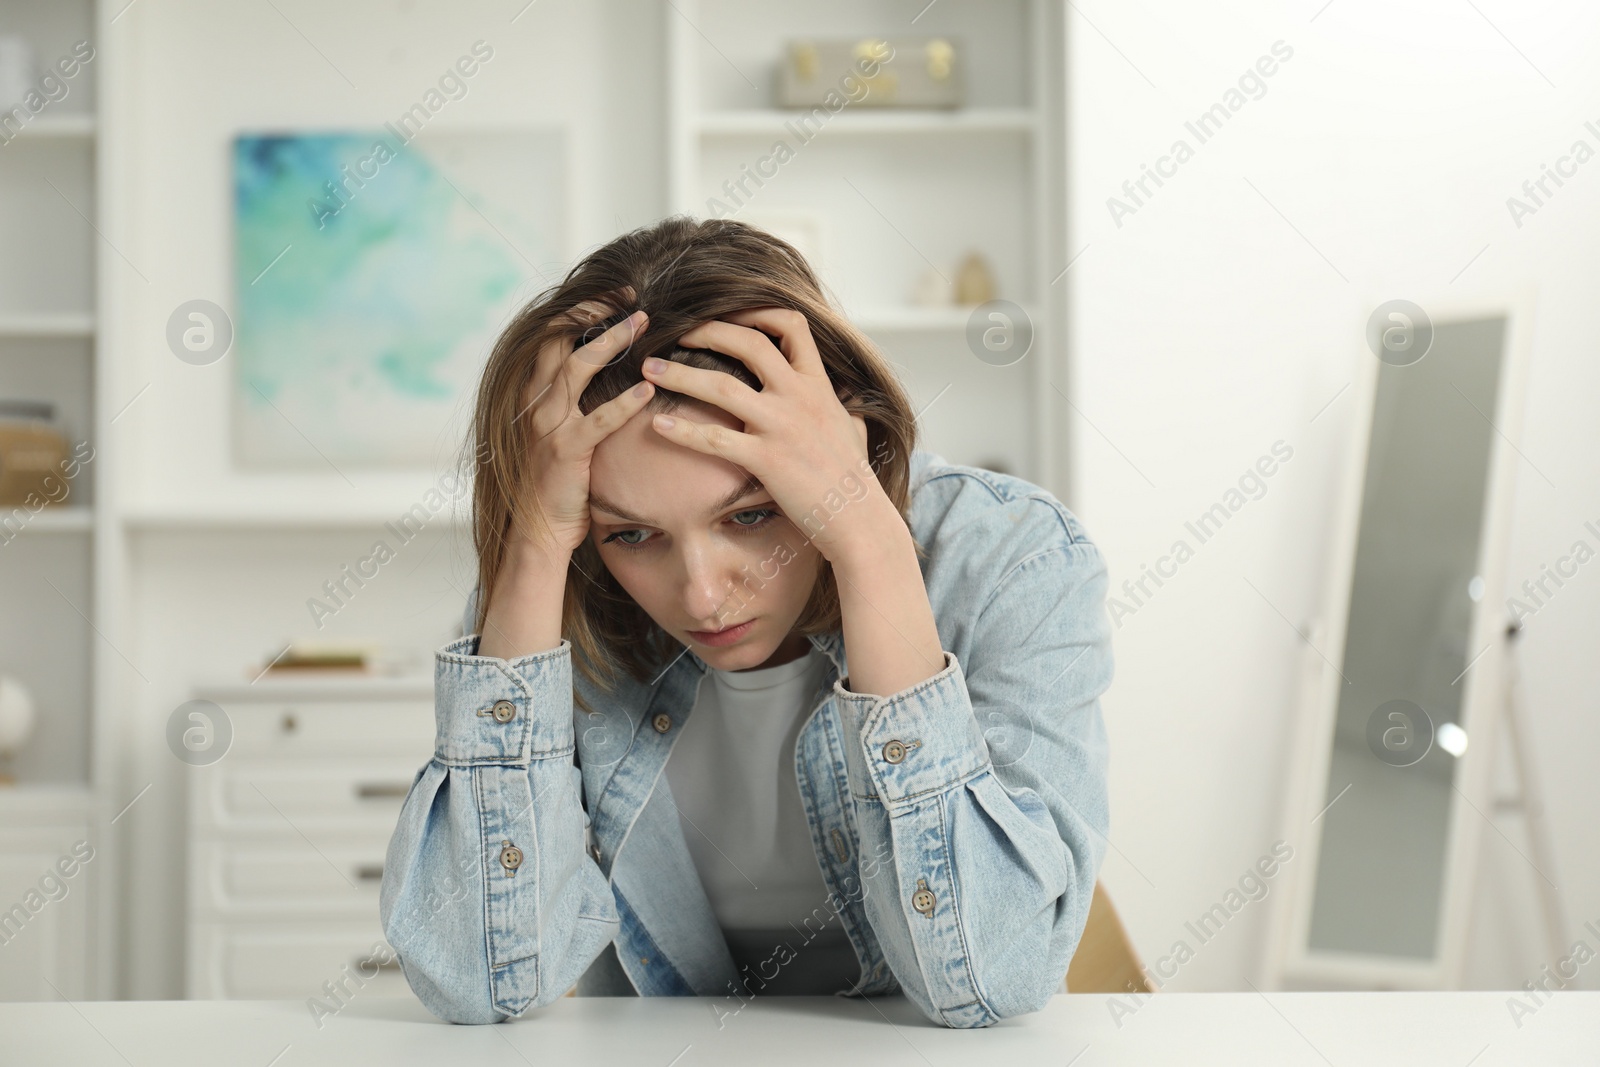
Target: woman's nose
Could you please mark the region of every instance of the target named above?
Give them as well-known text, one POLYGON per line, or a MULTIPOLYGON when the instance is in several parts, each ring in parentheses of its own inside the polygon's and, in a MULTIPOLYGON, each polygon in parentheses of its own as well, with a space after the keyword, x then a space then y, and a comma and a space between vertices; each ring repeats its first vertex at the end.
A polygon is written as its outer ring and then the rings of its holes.
POLYGON ((708 547, 686 553, 683 597, 684 609, 689 617, 699 623, 701 628, 714 629, 742 620, 743 606, 748 599, 739 583, 743 575, 733 553, 717 551, 708 547))

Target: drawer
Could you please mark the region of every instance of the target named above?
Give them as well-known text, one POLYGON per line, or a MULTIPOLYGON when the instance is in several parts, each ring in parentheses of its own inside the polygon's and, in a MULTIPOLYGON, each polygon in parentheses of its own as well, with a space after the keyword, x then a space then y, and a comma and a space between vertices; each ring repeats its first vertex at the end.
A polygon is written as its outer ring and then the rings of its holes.
POLYGON ((312 757, 331 754, 416 754, 419 763, 429 758, 435 746, 436 722, 433 704, 419 702, 331 701, 234 701, 219 702, 234 730, 228 757, 312 757))
POLYGON ((235 759, 231 754, 216 764, 195 770, 191 800, 191 829, 195 831, 288 830, 317 839, 318 833, 347 832, 392 833, 405 798, 430 756, 414 757, 316 758, 296 761, 235 759))
POLYGON ((347 1002, 369 998, 413 995, 375 917, 369 923, 351 922, 339 924, 191 923, 189 930, 189 964, 187 997, 205 999, 258 999, 293 1000, 303 1004, 315 996, 331 1010, 341 1006, 324 988, 324 982, 344 990, 340 997, 347 1002))
MULTIPOLYGON (((110 862, 103 844, 90 853, 91 829, 76 811, 52 814, 44 825, 30 825, 32 819, 0 809, 0 1001, 58 1001, 64 997, 75 1000, 88 996, 94 958, 91 929, 100 869, 110 862)), ((7 1047, 12 1039, 0 1038, 0 1047, 7 1047)), ((0 794, 0 805, 9 799, 0 794)))
POLYGON ((235 841, 193 840, 190 844, 189 914, 197 918, 269 917, 322 919, 369 918, 378 914, 380 888, 388 835, 307 841, 291 833, 279 839, 235 841))

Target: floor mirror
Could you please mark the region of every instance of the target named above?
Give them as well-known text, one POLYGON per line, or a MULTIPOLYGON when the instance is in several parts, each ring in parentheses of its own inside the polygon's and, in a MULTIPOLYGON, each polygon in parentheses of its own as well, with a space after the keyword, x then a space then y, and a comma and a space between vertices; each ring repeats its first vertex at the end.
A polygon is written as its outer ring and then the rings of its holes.
POLYGON ((1295 716, 1283 838, 1296 848, 1268 944, 1267 981, 1276 988, 1452 988, 1459 984, 1479 844, 1493 808, 1489 792, 1508 643, 1505 561, 1513 489, 1518 478, 1539 476, 1517 449, 1532 295, 1496 298, 1382 302, 1364 308, 1364 343, 1349 392, 1355 407, 1320 610, 1303 643, 1304 667, 1295 716))

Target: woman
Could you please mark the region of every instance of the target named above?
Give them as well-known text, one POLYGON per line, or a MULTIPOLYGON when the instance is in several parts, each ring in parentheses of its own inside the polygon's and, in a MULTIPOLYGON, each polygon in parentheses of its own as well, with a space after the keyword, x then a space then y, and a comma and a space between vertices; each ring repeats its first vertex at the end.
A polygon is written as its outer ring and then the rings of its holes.
POLYGON ((1112 677, 1104 561, 1076 518, 1049 493, 1018 478, 953 464, 915 447, 914 413, 883 357, 826 299, 813 272, 793 247, 745 223, 674 217, 604 245, 512 320, 484 370, 476 409, 474 530, 480 570, 461 638, 436 653, 437 746, 408 793, 386 860, 380 918, 411 986, 430 1012, 453 1022, 499 1022, 567 994, 710 996, 724 1024, 757 994, 904 994, 936 1023, 973 1028, 1041 1008, 1061 986, 1086 918, 1107 832, 1106 746, 1098 699, 1112 677))

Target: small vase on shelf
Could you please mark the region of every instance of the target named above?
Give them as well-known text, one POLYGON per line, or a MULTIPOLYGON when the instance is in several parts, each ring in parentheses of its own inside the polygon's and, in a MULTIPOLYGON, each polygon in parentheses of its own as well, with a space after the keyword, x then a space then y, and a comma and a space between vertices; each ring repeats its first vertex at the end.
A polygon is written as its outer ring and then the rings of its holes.
POLYGON ((964 258, 958 269, 955 281, 955 303, 965 306, 977 306, 993 300, 995 296, 995 287, 992 273, 984 257, 974 250, 964 258))
MULTIPOLYGON (((0 765, 10 767, 15 754, 23 748, 31 738, 35 722, 35 707, 30 693, 18 680, 0 675, 0 765)), ((13 786, 17 783, 14 775, 0 769, 0 787, 13 786)))

